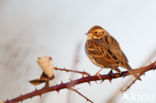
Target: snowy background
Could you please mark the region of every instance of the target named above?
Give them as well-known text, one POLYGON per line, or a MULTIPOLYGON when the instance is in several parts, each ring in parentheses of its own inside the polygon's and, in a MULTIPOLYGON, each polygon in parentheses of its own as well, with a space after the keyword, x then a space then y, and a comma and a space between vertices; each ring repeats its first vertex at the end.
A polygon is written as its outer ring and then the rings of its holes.
MULTIPOLYGON (((81 43, 80 58, 80 63, 76 69, 85 70, 93 75, 100 69, 90 62, 85 53, 84 48, 85 42, 87 38, 84 34, 94 25, 99 25, 106 29, 109 33, 115 37, 129 60, 129 64, 134 68, 141 66, 151 53, 156 50, 156 10, 156 0, 0 0, 0 72, 0 99, 9 99, 28 92, 32 91, 35 87, 28 83, 29 80, 39 77, 41 70, 36 61, 38 56, 52 56, 54 64, 58 67, 64 67, 71 69, 72 67, 74 52, 78 44, 81 43)), ((142 81, 136 82, 126 93, 126 98, 123 94, 118 102, 119 103, 156 103, 156 85, 155 81, 156 75, 156 71, 151 71, 145 74, 147 75, 141 77, 142 81)), ((90 87, 87 83, 76 86, 80 92, 81 92, 96 103, 105 103, 114 92, 122 85, 126 78, 121 78, 112 81, 112 83, 105 81, 102 83, 96 84, 94 81, 90 87)), ((41 99, 38 96, 24 101, 24 103, 67 103, 67 94, 68 90, 60 90, 59 96, 57 92, 53 92, 43 95, 41 99)), ((56 78, 52 81, 52 85, 60 83, 60 80, 69 81, 69 73, 61 72, 55 72, 56 78)), ((73 92, 71 92, 71 103, 84 103, 85 99, 73 92)), ((110 71, 104 69, 102 73, 107 73, 110 71)), ((79 75, 75 75, 75 78, 79 78, 79 75)))

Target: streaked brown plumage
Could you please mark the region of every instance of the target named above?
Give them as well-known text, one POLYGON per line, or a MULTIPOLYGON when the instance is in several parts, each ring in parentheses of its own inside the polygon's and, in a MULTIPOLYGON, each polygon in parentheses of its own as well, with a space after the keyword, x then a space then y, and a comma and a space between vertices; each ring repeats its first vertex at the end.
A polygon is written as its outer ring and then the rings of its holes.
POLYGON ((93 26, 88 32, 87 34, 88 38, 85 46, 85 50, 87 55, 92 62, 98 66, 102 68, 110 68, 118 72, 121 72, 119 68, 118 68, 119 66, 125 68, 138 79, 139 79, 138 75, 133 71, 132 70, 128 63, 127 57, 125 55, 122 51, 120 47, 118 42, 116 41, 114 37, 113 37, 105 30, 102 27, 98 26, 93 26))

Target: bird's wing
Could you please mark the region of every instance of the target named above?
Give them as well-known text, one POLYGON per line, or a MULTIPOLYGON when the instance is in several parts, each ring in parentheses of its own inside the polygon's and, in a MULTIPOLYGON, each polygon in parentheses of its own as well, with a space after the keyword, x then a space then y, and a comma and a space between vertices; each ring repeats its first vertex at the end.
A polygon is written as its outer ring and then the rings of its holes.
POLYGON ((140 80, 140 78, 135 71, 132 71, 132 68, 129 66, 127 57, 125 55, 122 51, 118 43, 113 37, 109 35, 110 36, 106 36, 105 39, 106 43, 107 42, 106 44, 108 44, 109 49, 108 47, 108 53, 110 49, 111 52, 109 53, 114 55, 111 55, 116 57, 114 58, 117 58, 119 62, 119 66, 126 68, 132 75, 135 75, 133 76, 137 78, 136 79, 140 80))
POLYGON ((86 52, 88 56, 92 61, 94 64, 99 65, 103 65, 105 67, 111 67, 107 65, 111 64, 116 64, 116 62, 118 62, 116 58, 116 61, 112 55, 112 53, 109 49, 108 45, 105 45, 103 40, 101 38, 100 40, 88 41, 86 44, 86 52))
POLYGON ((127 65, 128 61, 128 60, 124 53, 122 51, 119 44, 113 37, 109 35, 110 36, 106 36, 102 38, 105 39, 105 44, 109 45, 108 46, 108 50, 107 51, 111 54, 114 59, 117 59, 120 64, 125 64, 126 63, 127 65))

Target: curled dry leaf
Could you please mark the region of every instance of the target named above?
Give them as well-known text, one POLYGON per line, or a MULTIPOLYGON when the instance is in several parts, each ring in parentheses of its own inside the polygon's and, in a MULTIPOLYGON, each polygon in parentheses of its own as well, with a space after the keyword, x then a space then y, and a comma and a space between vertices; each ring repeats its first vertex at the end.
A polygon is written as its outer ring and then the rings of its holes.
POLYGON ((39 57, 37 61, 40 66, 45 74, 50 78, 54 76, 53 69, 54 71, 54 66, 52 62, 52 58, 48 56, 43 56, 45 57, 39 57))
POLYGON ((46 83, 46 86, 49 85, 49 80, 53 79, 54 77, 54 72, 53 74, 54 66, 52 62, 52 58, 47 56, 43 56, 45 57, 38 57, 38 60, 37 61, 40 66, 41 67, 43 71, 40 77, 40 78, 29 81, 30 83, 34 85, 38 85, 44 83, 46 83))

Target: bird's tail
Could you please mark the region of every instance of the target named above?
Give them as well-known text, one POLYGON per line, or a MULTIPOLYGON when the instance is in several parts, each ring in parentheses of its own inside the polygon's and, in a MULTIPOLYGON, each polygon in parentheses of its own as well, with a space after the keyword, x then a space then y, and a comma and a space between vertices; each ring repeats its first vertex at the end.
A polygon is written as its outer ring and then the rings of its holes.
POLYGON ((137 80, 141 80, 140 77, 139 73, 136 72, 132 70, 132 69, 128 64, 127 68, 128 72, 132 74, 137 80))

